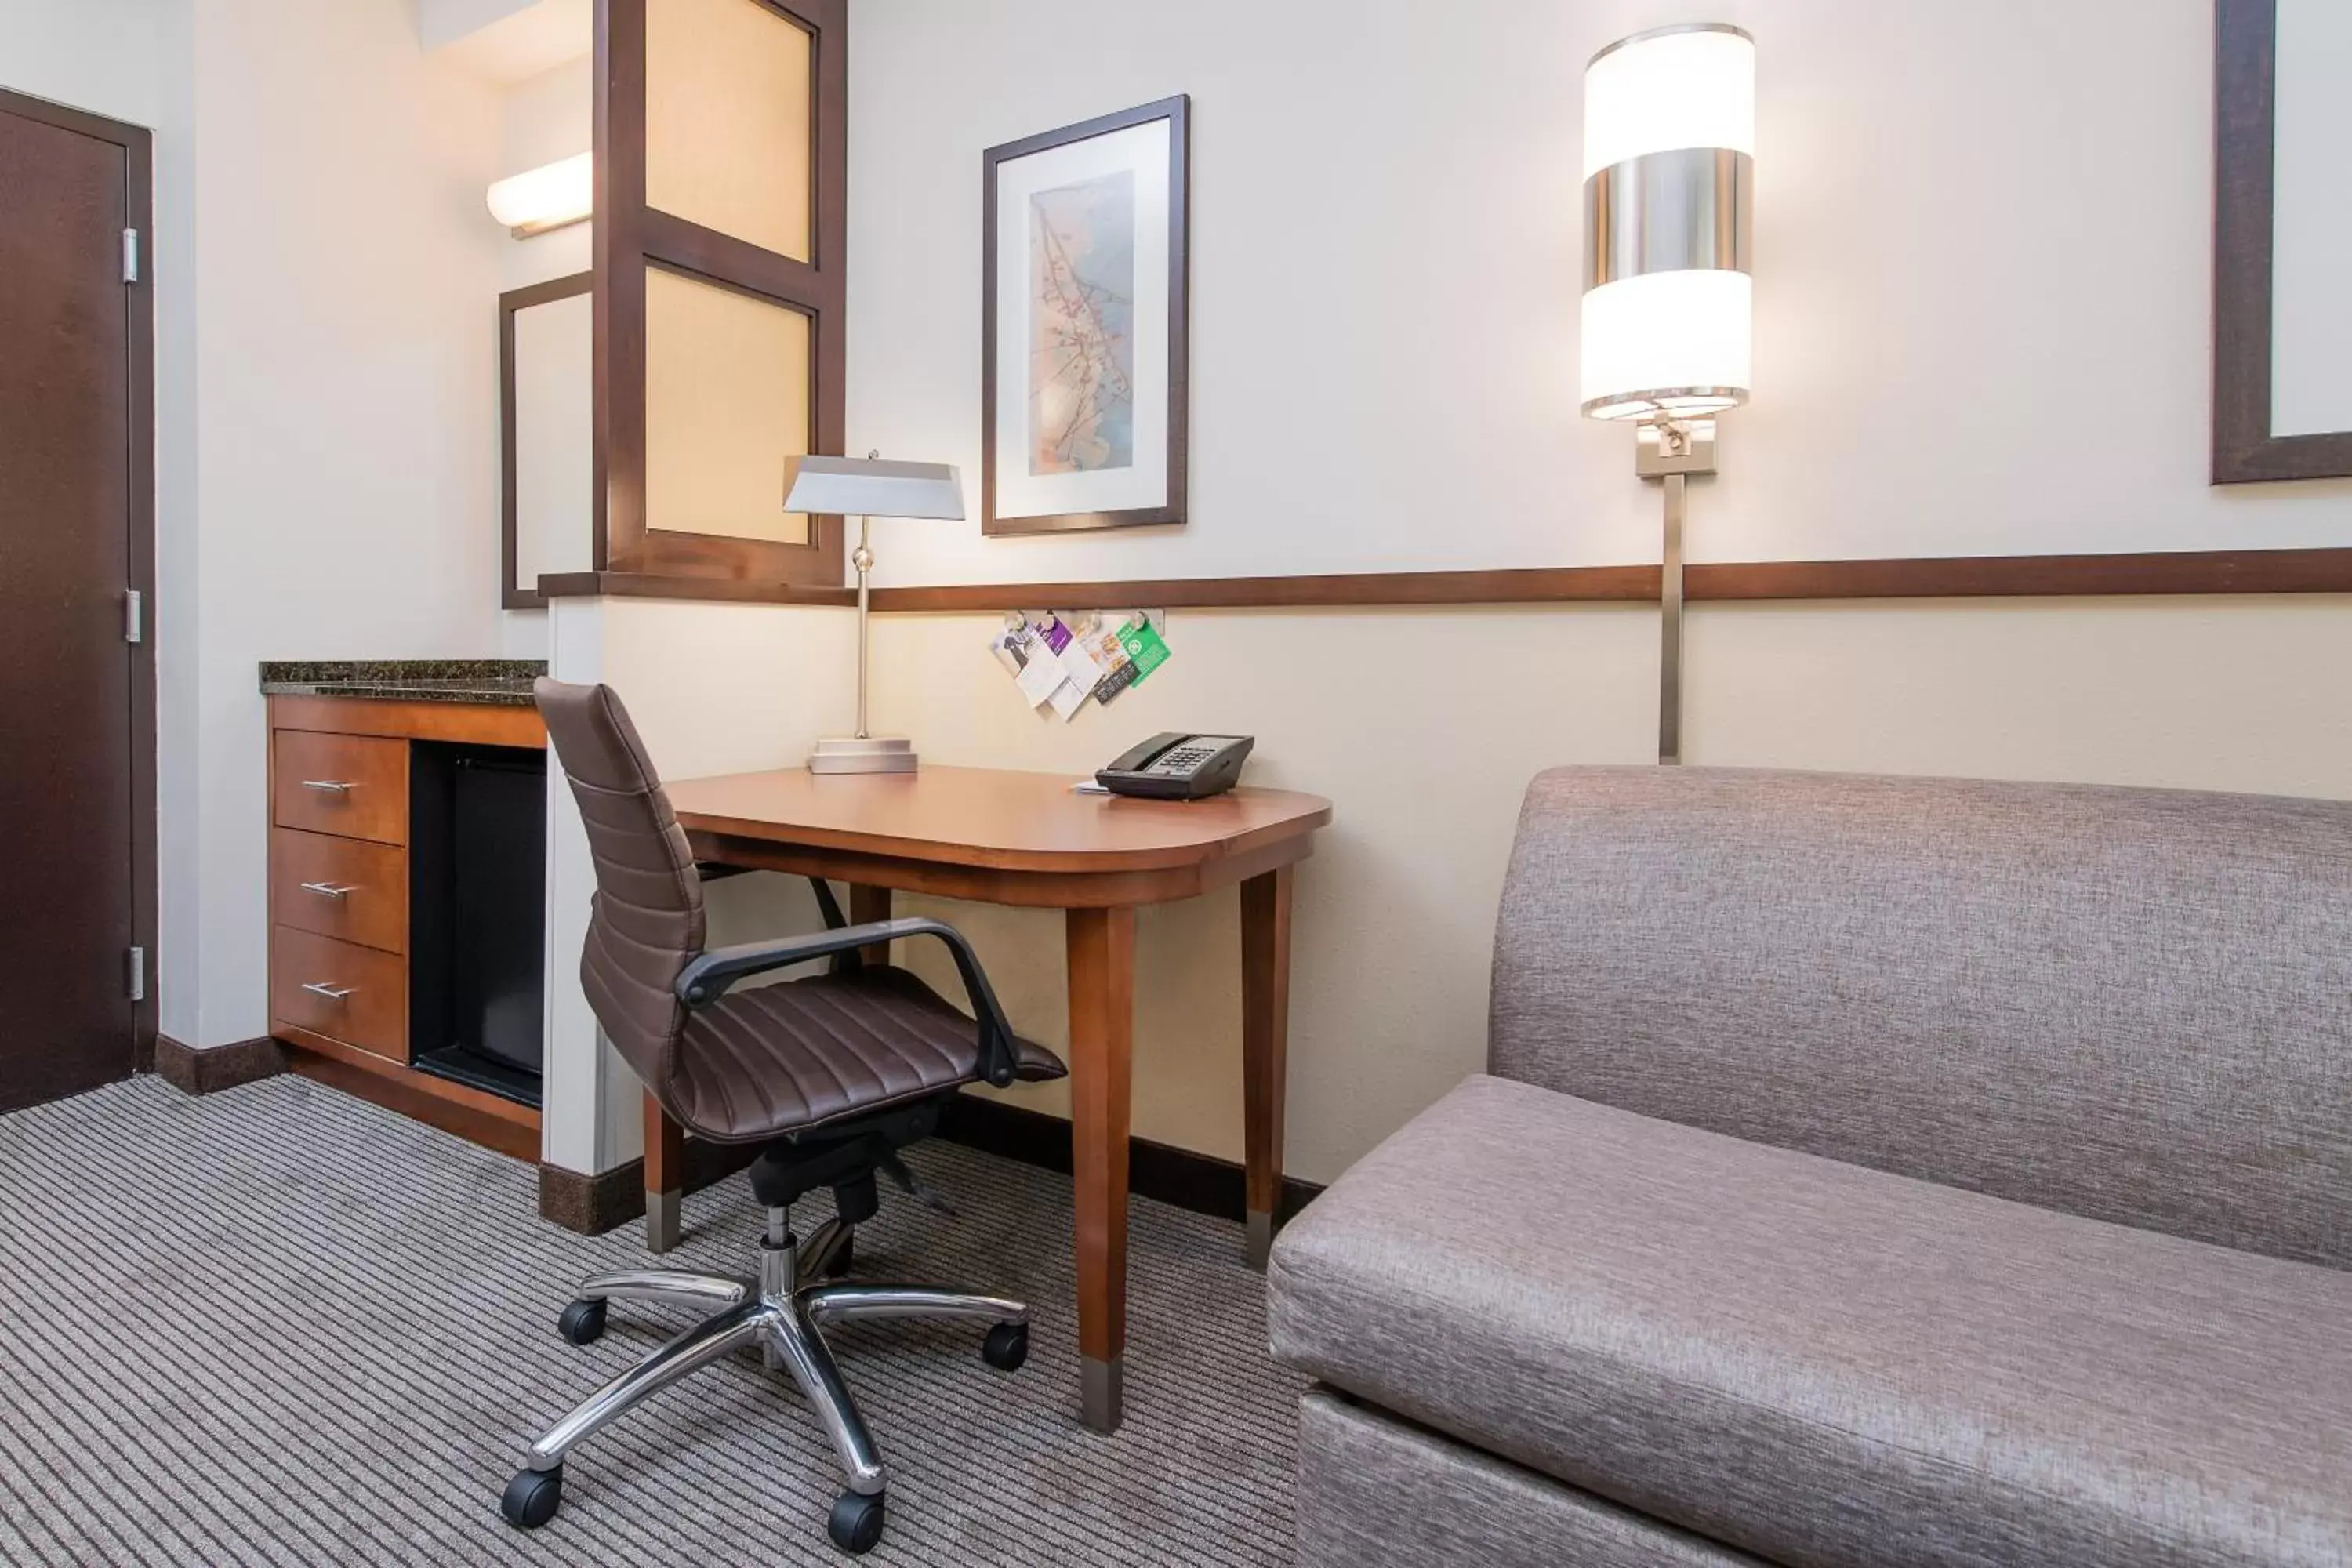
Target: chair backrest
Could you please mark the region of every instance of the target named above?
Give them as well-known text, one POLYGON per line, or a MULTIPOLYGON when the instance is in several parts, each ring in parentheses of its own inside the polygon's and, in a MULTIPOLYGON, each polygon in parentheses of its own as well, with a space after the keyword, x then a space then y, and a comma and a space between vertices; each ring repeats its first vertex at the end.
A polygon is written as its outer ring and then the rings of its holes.
POLYGON ((2041 1205, 2284 1257, 2352 1268, 2352 803, 2119 788, 1681 768, 1568 768, 1540 774, 1528 789, 1500 910, 1488 1057, 1494 1072, 1664 1119, 2041 1205))
POLYGON ((706 931, 702 888, 690 850, 639 737, 618 696, 608 686, 567 684, 542 678, 534 684, 534 696, 549 737, 583 815, 597 886, 580 969, 583 990, 606 1035, 640 1079, 666 1100, 685 1014, 672 989, 679 972, 704 949, 706 931))

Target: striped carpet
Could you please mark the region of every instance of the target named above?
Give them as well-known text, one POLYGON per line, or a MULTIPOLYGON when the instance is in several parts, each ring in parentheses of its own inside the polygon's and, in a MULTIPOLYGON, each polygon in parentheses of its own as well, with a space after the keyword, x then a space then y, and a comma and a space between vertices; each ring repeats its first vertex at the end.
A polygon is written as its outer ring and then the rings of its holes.
MULTIPOLYGON (((281 1077, 197 1100, 149 1077, 0 1119, 0 1555, 6 1564, 761 1564, 845 1562, 823 1536, 835 1467, 788 1381, 745 1358, 706 1371, 572 1454, 556 1521, 530 1535, 504 1524, 496 1500, 534 1431, 687 1320, 655 1308, 616 1309, 604 1340, 575 1350, 552 1331, 572 1281, 598 1268, 644 1263, 635 1228, 584 1239, 537 1220, 533 1174, 520 1165, 299 1078, 281 1077)), ((911 1163, 961 1211, 950 1221, 892 1193, 858 1238, 858 1276, 924 1279, 1026 1297, 1036 1312, 1028 1366, 1009 1377, 985 1367, 971 1332, 903 1323, 849 1326, 832 1337, 890 1469, 888 1531, 866 1562, 878 1564, 1199 1564, 1220 1568, 1288 1562, 1297 1379, 1266 1360, 1262 1282, 1240 1263, 1240 1229, 1139 1198, 1132 1212, 1127 1425, 1108 1440, 1079 1426, 1067 1179, 934 1142, 913 1151, 911 1163)), ((748 1272, 758 1215, 740 1176, 688 1201, 677 1266, 748 1272)))

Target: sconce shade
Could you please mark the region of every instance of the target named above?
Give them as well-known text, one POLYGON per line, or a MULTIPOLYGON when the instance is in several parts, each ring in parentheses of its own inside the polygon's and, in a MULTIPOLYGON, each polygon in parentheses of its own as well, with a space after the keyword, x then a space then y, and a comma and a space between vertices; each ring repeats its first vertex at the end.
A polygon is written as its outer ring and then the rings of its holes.
POLYGON ((1585 270, 1581 316, 1581 395, 1583 413, 1601 419, 1706 415, 1745 403, 1750 387, 1752 174, 1755 110, 1755 51, 1749 35, 1727 25, 1700 24, 1655 29, 1621 40, 1592 57, 1585 77, 1584 166, 1585 270))
POLYGON ((493 216, 520 238, 590 218, 593 213, 594 187, 593 153, 584 153, 495 182, 488 188, 486 200, 493 216))
POLYGON ((790 459, 783 509, 794 512, 908 519, 962 520, 965 516, 958 471, 954 465, 826 456, 807 456, 790 459))

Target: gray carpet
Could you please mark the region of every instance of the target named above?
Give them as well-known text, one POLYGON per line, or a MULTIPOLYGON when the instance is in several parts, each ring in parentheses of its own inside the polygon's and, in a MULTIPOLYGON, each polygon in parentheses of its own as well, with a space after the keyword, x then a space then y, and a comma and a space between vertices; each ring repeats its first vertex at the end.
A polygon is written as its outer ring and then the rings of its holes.
MULTIPOLYGON (((572 1281, 601 1268, 644 1263, 636 1228, 584 1239, 537 1220, 531 1172, 433 1130, 290 1076, 193 1100, 152 1077, 0 1119, 0 1562, 49 1564, 845 1563, 824 1539, 824 1514, 838 1489, 833 1458, 788 1381, 746 1357, 704 1372, 572 1454, 556 1521, 530 1535, 504 1524, 496 1500, 534 1431, 687 1320, 654 1308, 616 1309, 604 1341, 575 1350, 552 1331, 572 1281)), ((971 1331, 905 1323, 848 1326, 831 1337, 891 1471, 887 1533, 867 1563, 1252 1565, 1288 1562, 1297 1380, 1266 1360, 1262 1282, 1240 1263, 1240 1228, 1137 1199, 1132 1220, 1127 1425, 1108 1440, 1079 1426, 1067 1179, 933 1142, 913 1151, 911 1163, 961 1211, 950 1221, 892 1193, 859 1237, 858 1276, 925 1279, 1026 1297, 1035 1311, 1028 1366, 1010 1376, 987 1368, 971 1331)), ((748 1272, 759 1215, 740 1176, 688 1201, 677 1266, 748 1272)))

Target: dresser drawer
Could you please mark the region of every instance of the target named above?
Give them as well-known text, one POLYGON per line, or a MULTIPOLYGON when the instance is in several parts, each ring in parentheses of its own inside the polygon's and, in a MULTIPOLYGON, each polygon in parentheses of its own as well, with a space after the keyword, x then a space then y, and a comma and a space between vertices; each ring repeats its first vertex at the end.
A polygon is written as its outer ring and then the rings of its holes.
POLYGON ((270 857, 272 909, 278 923, 393 952, 405 952, 407 930, 407 855, 399 846, 279 827, 273 830, 270 857))
POLYGON ((269 984, 271 1017, 401 1062, 408 1058, 406 1021, 407 977, 405 962, 398 955, 281 925, 273 934, 269 984))
POLYGON ((408 820, 408 749, 405 741, 282 729, 273 735, 273 819, 277 826, 398 845, 406 843, 408 820))

